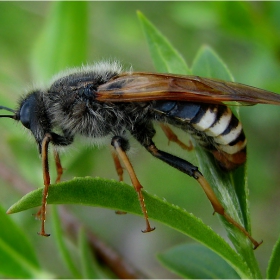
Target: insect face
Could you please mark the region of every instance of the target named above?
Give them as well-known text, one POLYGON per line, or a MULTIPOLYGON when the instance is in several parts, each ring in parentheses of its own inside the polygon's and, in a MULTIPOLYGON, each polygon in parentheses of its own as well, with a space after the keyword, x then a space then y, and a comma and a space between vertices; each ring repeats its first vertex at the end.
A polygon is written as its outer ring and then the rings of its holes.
POLYGON ((21 122, 23 126, 24 126, 31 131, 38 145, 41 154, 41 147, 43 139, 46 133, 49 133, 51 129, 51 123, 48 117, 45 106, 43 100, 43 96, 41 91, 32 91, 25 99, 21 100, 19 108, 16 112, 15 119, 21 122))

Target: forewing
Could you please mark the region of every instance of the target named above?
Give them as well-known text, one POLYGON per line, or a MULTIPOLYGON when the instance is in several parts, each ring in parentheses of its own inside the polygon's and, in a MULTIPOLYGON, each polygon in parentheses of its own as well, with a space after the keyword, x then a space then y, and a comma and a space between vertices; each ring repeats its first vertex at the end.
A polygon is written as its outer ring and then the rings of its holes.
POLYGON ((135 102, 157 100, 172 100, 196 102, 214 103, 218 103, 231 101, 235 101, 251 105, 259 103, 280 105, 280 95, 264 90, 241 84, 213 79, 203 78, 196 76, 184 76, 168 74, 140 73, 127 73, 117 76, 109 82, 99 86, 96 96, 96 100, 107 102, 135 102))

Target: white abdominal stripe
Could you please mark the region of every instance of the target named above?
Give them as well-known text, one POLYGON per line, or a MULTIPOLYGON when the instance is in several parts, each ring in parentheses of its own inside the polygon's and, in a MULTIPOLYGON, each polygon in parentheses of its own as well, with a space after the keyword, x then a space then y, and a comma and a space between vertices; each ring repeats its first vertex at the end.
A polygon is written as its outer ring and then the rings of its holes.
POLYGON ((201 111, 196 117, 191 120, 191 124, 197 131, 202 132, 208 137, 212 137, 214 144, 215 148, 224 152, 231 155, 236 153, 240 151, 246 147, 246 139, 243 131, 241 122, 234 116, 229 108, 225 106, 217 106, 210 106, 205 110, 201 111))

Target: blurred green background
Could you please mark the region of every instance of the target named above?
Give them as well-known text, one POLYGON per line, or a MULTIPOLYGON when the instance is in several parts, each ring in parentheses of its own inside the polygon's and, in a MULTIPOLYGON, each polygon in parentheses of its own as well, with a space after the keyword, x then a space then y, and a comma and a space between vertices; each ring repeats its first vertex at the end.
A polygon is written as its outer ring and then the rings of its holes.
MULTIPOLYGON (((159 28, 178 50, 190 65, 198 49, 205 44, 210 45, 220 56, 230 69, 236 81, 280 93, 280 2, 89 2, 87 15, 89 40, 86 50, 88 59, 82 63, 90 63, 106 59, 118 59, 127 69, 132 66, 136 71, 154 71, 146 41, 136 14, 138 9, 159 28)), ((264 239, 264 244, 255 252, 264 272, 273 245, 280 232, 279 216, 280 212, 280 144, 280 111, 278 106, 242 106, 240 113, 248 140, 248 181, 249 185, 253 235, 257 240, 264 239)), ((43 29, 51 8, 52 2, 0 2, 0 104, 13 108, 29 86, 39 82, 32 64, 34 45, 43 29)), ((157 262, 154 257, 155 253, 168 248, 172 245, 192 240, 162 225, 151 222, 158 230, 149 234, 140 233, 144 226, 143 219, 129 215, 115 216, 114 211, 78 206, 66 206, 122 254, 126 258, 150 277, 172 277, 157 262)), ((212 217, 212 208, 197 184, 192 180, 152 158, 133 140, 131 158, 140 180, 147 191, 182 207, 200 217, 225 238, 226 234, 220 225, 217 217, 212 217)), ((12 169, 34 187, 42 186, 41 163, 37 153, 37 147, 20 125, 6 119, 1 119, 0 158, 0 170, 5 166, 12 169)), ((65 170, 64 180, 86 175, 117 179, 109 149, 85 148, 82 141, 77 140, 73 148, 62 155, 62 160, 65 170)), ((29 211, 11 216, 28 235, 37 248, 39 256, 42 260, 51 255, 51 262, 44 261, 44 266, 62 274, 62 269, 52 238, 45 239, 37 236, 39 222, 33 220, 31 214, 35 211, 29 211)), ((6 209, 22 196, 7 181, 1 181, 0 202, 6 209)), ((182 151, 174 145, 167 146, 167 140, 159 129, 155 141, 160 148, 182 156, 182 151)), ((193 162, 195 156, 191 153, 183 156, 193 162)), ((47 226, 51 227, 48 217, 47 226)), ((178 132, 181 138, 186 136, 178 132)))

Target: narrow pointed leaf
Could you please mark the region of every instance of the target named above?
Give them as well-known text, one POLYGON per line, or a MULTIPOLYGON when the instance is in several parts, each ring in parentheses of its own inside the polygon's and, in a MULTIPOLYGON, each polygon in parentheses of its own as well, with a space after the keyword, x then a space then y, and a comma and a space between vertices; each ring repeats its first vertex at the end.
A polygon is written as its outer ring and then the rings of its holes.
POLYGON ((38 278, 50 276, 51 275, 44 274, 39 265, 39 263, 34 250, 26 236, 19 227, 14 224, 12 220, 7 215, 4 210, 0 206, 0 222, 1 226, 0 235, 0 275, 10 278, 38 278))
MULTIPOLYGON (((199 163, 200 169, 214 190, 218 198, 222 203, 230 216, 239 223, 246 226, 250 225, 248 216, 247 193, 245 175, 245 170, 242 166, 236 173, 228 173, 222 172, 215 162, 212 156, 204 150, 194 141, 197 156, 199 163), (236 194, 235 188, 242 188, 236 194), (236 187, 235 183, 240 184, 236 187)), ((191 74, 208 76, 209 77, 221 78, 229 80, 233 78, 225 65, 215 52, 208 47, 203 47, 198 53, 193 65, 192 70, 197 72, 191 74)), ((245 262, 249 265, 252 275, 257 278, 261 278, 261 274, 252 250, 252 246, 245 235, 241 233, 238 229, 234 227, 222 219, 227 230, 229 237, 245 262)), ((177 68, 173 61, 178 61, 178 57, 174 53, 170 52, 168 59, 157 56, 157 53, 163 53, 167 45, 169 49, 174 49, 169 42, 165 45, 163 40, 159 45, 156 37, 149 35, 158 32, 155 27, 150 28, 146 28, 144 32, 148 33, 147 38, 150 46, 157 46, 157 50, 156 55, 154 50, 150 47, 152 59, 155 59, 154 55, 158 60, 163 59, 155 65, 156 65, 158 71, 163 71, 160 62, 166 66, 166 69, 172 73, 180 73, 181 68, 177 68)), ((148 22, 147 26, 152 25, 148 22)))
POLYGON ((109 277, 102 270, 100 265, 96 259, 95 256, 93 256, 88 243, 86 233, 84 228, 82 228, 79 232, 78 244, 81 262, 81 266, 82 274, 84 279, 108 279, 109 277))
POLYGON ((153 61, 156 69, 160 72, 165 73, 187 74, 191 73, 185 61, 181 55, 170 43, 167 38, 162 35, 144 15, 140 12, 138 12, 138 17, 142 25, 150 50, 153 61))
MULTIPOLYGON (((198 145, 196 145, 196 152, 201 170, 215 191, 219 199, 226 208, 228 214, 250 231, 250 218, 248 204, 248 187, 246 177, 246 167, 245 165, 232 172, 222 172, 213 159, 213 157, 206 152, 198 145)), ((220 75, 224 80, 232 80, 232 76, 226 66, 215 52, 209 47, 202 47, 199 51, 194 61, 192 69, 198 72, 192 74, 202 75, 206 75, 211 78, 216 78, 220 75)), ((223 220, 226 228, 227 228, 229 237, 238 251, 250 266, 253 274, 257 277, 261 277, 259 269, 253 252, 251 249, 251 245, 248 240, 238 229, 233 227, 223 220)))
POLYGON ((215 78, 227 81, 234 81, 233 77, 225 63, 222 60, 212 48, 208 46, 203 46, 198 51, 193 63, 192 68, 192 73, 199 76, 206 77, 215 78))
MULTIPOLYGON (((48 204, 77 204, 104 207, 136 214, 142 216, 141 210, 136 192, 132 187, 122 183, 110 180, 86 178, 77 178, 71 181, 57 184, 49 187, 48 204)), ((150 218, 161 222, 195 239, 210 248, 224 258, 237 271, 240 276, 247 278, 251 276, 247 266, 236 252, 219 236, 199 219, 181 209, 143 191, 148 213, 150 218)), ((9 208, 8 213, 14 213, 41 205, 42 187, 27 194, 19 201, 9 208)))
POLYGON ((159 254, 158 257, 161 263, 175 273, 182 277, 192 279, 236 279, 240 278, 230 265, 222 258, 206 247, 199 244, 183 244, 172 248, 164 252, 159 254))
POLYGON ((273 249, 271 257, 269 261, 268 267, 267 270, 267 279, 279 279, 280 275, 280 235, 273 249))
POLYGON ((35 44, 32 55, 32 72, 36 81, 46 81, 59 71, 64 70, 66 67, 81 66, 82 63, 86 63, 88 27, 88 2, 67 2, 61 1, 59 2, 52 2, 51 8, 49 12, 45 27, 35 44))
POLYGON ((52 213, 53 231, 55 236, 55 240, 58 248, 59 249, 58 251, 60 255, 66 266, 72 274, 74 278, 81 278, 81 274, 78 270, 70 254, 66 244, 65 241, 66 241, 63 237, 63 232, 61 227, 61 223, 59 217, 58 212, 55 206, 53 206, 52 209, 52 213))

